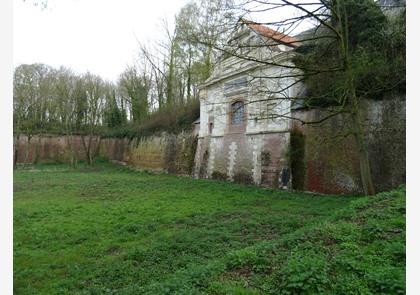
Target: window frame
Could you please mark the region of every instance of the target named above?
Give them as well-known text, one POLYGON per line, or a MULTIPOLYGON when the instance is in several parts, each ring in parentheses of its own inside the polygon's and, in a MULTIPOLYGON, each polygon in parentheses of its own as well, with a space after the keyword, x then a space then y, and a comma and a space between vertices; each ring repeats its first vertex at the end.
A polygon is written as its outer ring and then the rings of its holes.
POLYGON ((244 125, 246 119, 245 102, 242 100, 236 100, 230 103, 230 125, 233 126, 240 126, 244 125), (240 119, 241 120, 237 120, 238 118, 234 117, 238 115, 238 110, 241 110, 240 119), (241 104, 240 106, 235 109, 235 105, 237 104, 241 104))

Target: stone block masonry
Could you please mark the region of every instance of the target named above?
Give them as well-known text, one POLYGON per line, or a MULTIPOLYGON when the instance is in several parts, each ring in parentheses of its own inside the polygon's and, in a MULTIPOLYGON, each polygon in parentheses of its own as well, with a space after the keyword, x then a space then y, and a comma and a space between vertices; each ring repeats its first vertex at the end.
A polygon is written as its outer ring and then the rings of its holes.
MULTIPOLYGON (((319 125, 303 125, 296 121, 291 124, 290 129, 276 132, 227 132, 223 136, 208 134, 198 137, 188 132, 176 135, 166 134, 134 139, 120 138, 93 138, 93 148, 96 156, 126 164, 137 169, 186 175, 193 175, 198 178, 213 178, 277 188, 283 188, 282 180, 288 179, 287 187, 299 190, 333 194, 362 192, 357 151, 353 138, 346 135, 348 131, 345 116, 338 116, 319 125)), ((405 183, 405 101, 403 97, 392 96, 382 100, 366 100, 364 108, 365 129, 374 183, 377 191, 385 191, 405 183)), ((15 142, 18 163, 38 163, 70 162, 70 143, 78 160, 83 162, 86 158, 81 136, 72 137, 48 135, 27 137, 22 134, 15 142)), ((307 120, 317 120, 324 115, 319 111, 301 110, 294 110, 292 116, 307 120)))
POLYGON ((268 187, 279 187, 279 179, 282 168, 288 167, 287 152, 289 144, 289 135, 287 131, 282 133, 264 134, 256 134, 248 135, 244 133, 239 133, 227 134, 223 137, 213 137, 209 136, 199 138, 196 157, 195 177, 223 179, 250 184, 260 185, 268 187), (209 167, 206 174, 201 173, 203 165, 209 167))
MULTIPOLYGON (((294 159, 295 163, 300 163, 292 171, 292 175, 297 175, 299 180, 293 184, 295 189, 333 194, 342 193, 363 193, 360 175, 359 161, 355 142, 348 125, 348 121, 344 115, 340 115, 319 125, 303 125, 294 121, 293 130, 294 141, 300 137, 302 147, 295 146, 294 149, 302 149, 298 154, 299 159, 294 159)), ((406 141, 405 134, 405 97, 393 95, 380 100, 363 100, 363 114, 366 140, 368 147, 369 158, 374 185, 377 191, 386 191, 405 183, 406 164, 405 145, 406 141)), ((316 121, 326 115, 320 111, 311 111, 301 110, 294 112, 294 116, 309 121, 316 121)))
MULTIPOLYGON (((231 142, 230 146, 229 144, 228 161, 228 166, 227 171, 228 179, 232 181, 233 181, 234 177, 234 169, 237 151, 237 146, 236 142, 231 142)), ((213 151, 213 158, 215 156, 213 151)))
MULTIPOLYGON (((187 175, 191 175, 194 164, 194 159, 197 140, 196 136, 188 132, 176 135, 170 134, 162 134, 154 136, 134 139, 120 138, 105 138, 95 137, 93 140, 93 148, 96 158, 100 157, 106 159, 126 164, 137 169, 158 172, 164 172, 187 175)), ((70 161, 70 151, 73 150, 75 156, 78 161, 85 161, 86 157, 85 151, 82 143, 82 139, 80 135, 70 137, 66 136, 47 135, 31 137, 29 141, 27 136, 21 135, 14 143, 16 147, 18 163, 65 163, 70 161)))
MULTIPOLYGON (((345 116, 337 116, 319 125, 303 125, 298 121, 293 121, 289 130, 278 132, 225 132, 223 136, 207 134, 199 137, 195 161, 194 177, 221 179, 276 188, 284 187, 282 182, 286 180, 286 188, 330 194, 355 193, 362 193, 359 165, 357 150, 353 137, 349 135, 349 127, 345 116)), ((374 184, 377 191, 386 191, 405 183, 405 97, 391 96, 381 100, 364 100, 364 123, 374 184)), ((321 111, 299 109, 293 111, 292 116, 307 121, 317 121, 325 115, 321 111)))

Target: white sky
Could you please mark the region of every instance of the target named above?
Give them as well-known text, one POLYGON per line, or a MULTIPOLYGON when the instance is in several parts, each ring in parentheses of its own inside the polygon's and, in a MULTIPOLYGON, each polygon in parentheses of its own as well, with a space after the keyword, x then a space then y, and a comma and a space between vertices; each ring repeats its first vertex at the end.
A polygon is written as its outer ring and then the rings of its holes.
MULTIPOLYGON (((189 0, 47 0, 48 6, 44 9, 33 5, 34 1, 42 2, 46 0, 13 0, 13 63, 15 67, 24 63, 43 63, 56 67, 63 65, 72 69, 79 73, 89 71, 111 81, 116 81, 119 75, 129 64, 133 64, 139 50, 136 37, 142 42, 146 44, 152 40, 159 38, 162 33, 162 19, 167 18, 169 25, 173 24, 174 16, 189 0)), ((286 8, 256 14, 254 20, 265 21, 272 21, 283 15, 289 16, 293 13, 286 8)))
POLYGON ((40 62, 56 67, 63 65, 71 68, 77 72, 82 73, 88 71, 110 80, 115 81, 128 64, 132 64, 138 50, 137 38, 143 42, 151 41, 161 31, 160 27, 161 19, 166 17, 171 25, 175 14, 188 0, 48 0, 48 7, 43 10, 39 7, 35 7, 30 1, 13 0, 13 62, 14 66, 24 63, 31 63, 40 62))

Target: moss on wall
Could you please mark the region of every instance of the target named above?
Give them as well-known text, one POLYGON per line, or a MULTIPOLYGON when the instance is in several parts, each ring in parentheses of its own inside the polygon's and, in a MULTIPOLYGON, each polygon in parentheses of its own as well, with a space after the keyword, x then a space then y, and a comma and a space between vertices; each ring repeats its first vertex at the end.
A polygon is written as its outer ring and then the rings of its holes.
MULTIPOLYGON (((295 122, 291 140, 291 159, 293 182, 293 188, 302 189, 302 182, 304 190, 326 193, 363 193, 360 173, 358 151, 348 123, 349 119, 343 114, 326 121, 320 125, 301 125, 295 122), (293 161, 293 153, 300 152, 296 147, 300 139, 297 133, 297 129, 304 137, 304 154, 297 157, 293 161), (303 157, 304 159, 304 168, 305 174, 303 182, 300 174, 302 163, 296 162, 303 157)), ((395 96, 380 100, 363 100, 363 114, 364 126, 373 180, 376 191, 386 191, 405 183, 405 101, 403 97, 395 96)), ((307 111, 302 110, 294 112, 294 116, 307 121, 317 121, 326 115, 318 110, 307 111)))
POLYGON ((305 164, 305 136, 301 131, 296 128, 291 130, 290 139, 290 147, 288 153, 292 176, 292 188, 296 190, 304 190, 305 182, 306 169, 305 164))

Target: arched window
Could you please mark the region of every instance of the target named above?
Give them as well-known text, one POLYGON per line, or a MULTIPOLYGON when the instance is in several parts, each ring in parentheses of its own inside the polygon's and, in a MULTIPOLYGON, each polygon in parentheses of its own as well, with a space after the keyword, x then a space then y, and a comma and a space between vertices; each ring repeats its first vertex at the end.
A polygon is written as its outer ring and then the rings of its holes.
POLYGON ((231 119, 232 125, 242 124, 244 120, 244 102, 242 101, 235 101, 231 106, 232 115, 231 119))

